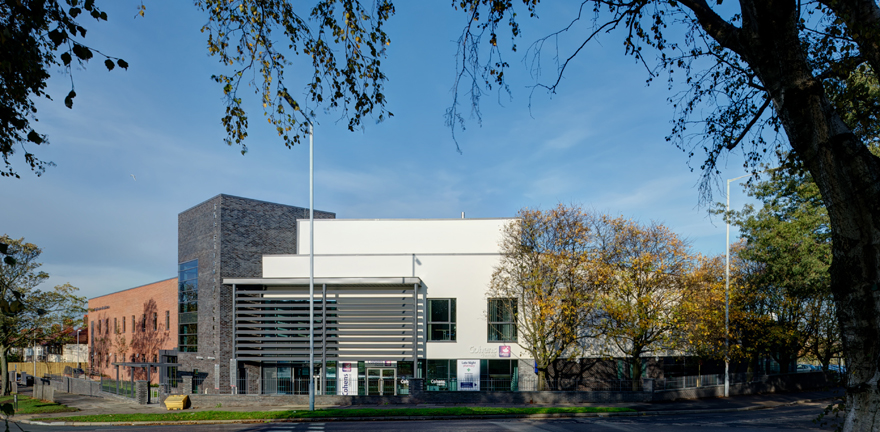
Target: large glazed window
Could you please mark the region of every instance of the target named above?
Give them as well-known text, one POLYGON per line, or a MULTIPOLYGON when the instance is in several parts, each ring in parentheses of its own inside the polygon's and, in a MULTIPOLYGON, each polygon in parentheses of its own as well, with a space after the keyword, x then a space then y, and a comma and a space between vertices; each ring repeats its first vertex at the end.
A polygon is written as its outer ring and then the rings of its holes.
POLYGON ((428 341, 456 341, 456 299, 428 299, 428 341))
POLYGON ((516 299, 488 299, 488 341, 492 342, 496 341, 501 342, 515 342, 517 338, 515 319, 517 312, 517 306, 516 299))
POLYGON ((180 352, 197 352, 197 327, 198 318, 197 314, 198 304, 198 259, 179 264, 179 319, 178 346, 180 352))

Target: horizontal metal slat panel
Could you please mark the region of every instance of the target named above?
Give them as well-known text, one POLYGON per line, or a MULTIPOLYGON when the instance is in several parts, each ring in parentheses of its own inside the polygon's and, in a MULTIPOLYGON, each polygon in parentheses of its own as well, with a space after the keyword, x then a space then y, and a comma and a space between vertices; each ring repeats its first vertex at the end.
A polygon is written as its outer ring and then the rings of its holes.
POLYGON ((336 317, 336 320, 339 325, 355 323, 388 323, 388 324, 400 322, 412 322, 411 316, 397 316, 393 317, 374 318, 366 317, 336 317))
MULTIPOLYGON (((328 289, 326 294, 328 298, 373 295, 380 295, 384 296, 391 295, 407 295, 411 297, 413 294, 413 288, 401 288, 380 289, 370 288, 359 289, 355 288, 349 289, 328 289)), ((287 296, 308 297, 308 287, 304 289, 275 289, 262 291, 250 290, 237 290, 235 298, 251 296, 287 296)), ((317 299, 324 297, 320 289, 316 287, 314 297, 317 299)))
MULTIPOLYGON (((353 315, 362 315, 366 313, 398 314, 403 313, 412 314, 412 308, 407 309, 399 307, 381 306, 375 307, 352 309, 341 311, 328 311, 327 317, 353 315)), ((300 311, 266 310, 252 309, 240 309, 236 311, 236 316, 257 315, 275 315, 283 317, 285 316, 308 317, 309 313, 308 310, 300 311)), ((319 319, 323 312, 319 309, 315 311, 315 317, 319 319)))
POLYGON ((369 349, 371 350, 346 350, 344 351, 340 350, 338 354, 340 356, 346 356, 353 357, 355 356, 362 357, 361 360, 373 358, 383 358, 393 356, 402 356, 412 358, 412 350, 393 350, 386 351, 369 349))

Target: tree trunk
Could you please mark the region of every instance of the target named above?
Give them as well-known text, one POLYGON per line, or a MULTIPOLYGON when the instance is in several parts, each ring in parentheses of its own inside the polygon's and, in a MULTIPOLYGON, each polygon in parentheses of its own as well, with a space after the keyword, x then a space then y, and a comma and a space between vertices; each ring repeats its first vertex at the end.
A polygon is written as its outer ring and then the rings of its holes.
POLYGON ((631 357, 631 385, 632 391, 641 391, 642 364, 640 355, 636 354, 636 355, 631 357))
POLYGON ((831 267, 831 289, 836 306, 849 373, 847 383, 845 431, 880 431, 880 392, 877 387, 880 380, 880 164, 880 162, 844 123, 827 98, 822 84, 807 61, 800 43, 798 27, 799 19, 796 2, 789 0, 754 0, 743 2, 742 32, 733 43, 722 41, 725 45, 739 53, 752 67, 767 90, 794 152, 813 176, 821 192, 830 217, 833 245, 833 261, 831 267))
POLYGON ((0 373, 2 373, 2 392, 2 396, 7 396, 11 394, 11 382, 9 381, 8 366, 8 348, 6 345, 0 344, 0 373))
POLYGON ((542 391, 546 390, 547 388, 546 382, 547 372, 547 368, 545 367, 540 367, 539 365, 538 370, 538 386, 537 390, 542 391))

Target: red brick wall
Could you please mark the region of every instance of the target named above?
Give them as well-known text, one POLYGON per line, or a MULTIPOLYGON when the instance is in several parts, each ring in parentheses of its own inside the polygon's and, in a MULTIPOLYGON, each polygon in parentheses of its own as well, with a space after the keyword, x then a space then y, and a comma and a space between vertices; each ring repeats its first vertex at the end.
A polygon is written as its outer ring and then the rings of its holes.
MULTIPOLYGON (((158 351, 164 349, 175 349, 177 345, 177 320, 178 296, 177 277, 89 299, 89 345, 90 365, 108 377, 116 379, 116 371, 113 362, 153 362, 158 360, 158 351), (170 322, 166 325, 166 313, 170 322)), ((129 367, 120 367, 119 378, 127 380, 131 378, 129 367)), ((134 370, 134 380, 147 379, 144 369, 134 370)), ((158 372, 154 368, 151 372, 151 382, 158 383, 158 372)))

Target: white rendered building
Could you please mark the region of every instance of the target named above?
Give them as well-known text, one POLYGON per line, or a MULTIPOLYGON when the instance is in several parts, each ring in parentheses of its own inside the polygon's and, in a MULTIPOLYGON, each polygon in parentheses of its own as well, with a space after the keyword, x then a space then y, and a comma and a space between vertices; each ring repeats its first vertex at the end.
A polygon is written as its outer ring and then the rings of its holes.
MULTIPOLYGON (((429 390, 514 390, 523 375, 532 375, 534 363, 517 343, 513 318, 505 315, 486 294, 491 275, 500 258, 499 245, 504 227, 513 219, 374 220, 317 219, 314 228, 314 274, 315 360, 319 366, 318 389, 325 394, 406 394, 409 377, 423 377, 429 390)), ((233 285, 234 309, 234 355, 238 370, 260 368, 261 393, 281 392, 267 383, 307 376, 308 344, 308 312, 310 228, 308 219, 297 221, 297 254, 262 255, 262 278, 223 278, 223 285, 233 285)))

